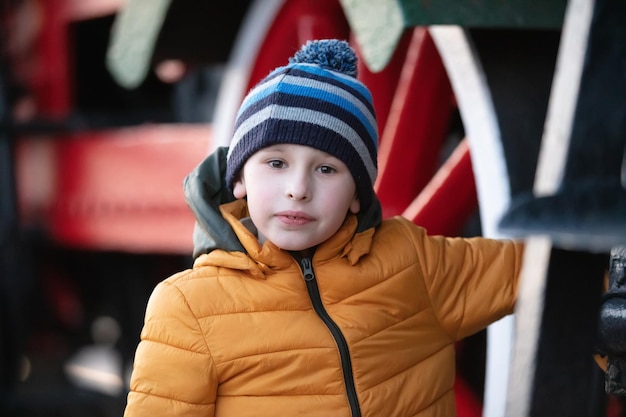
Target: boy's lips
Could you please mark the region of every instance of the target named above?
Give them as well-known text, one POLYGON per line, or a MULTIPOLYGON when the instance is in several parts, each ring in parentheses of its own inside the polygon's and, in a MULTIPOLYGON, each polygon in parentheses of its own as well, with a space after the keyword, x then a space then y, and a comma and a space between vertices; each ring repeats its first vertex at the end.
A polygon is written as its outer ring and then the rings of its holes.
POLYGON ((284 223, 291 225, 302 225, 314 221, 315 219, 305 213, 296 211, 285 211, 276 213, 276 217, 284 223))

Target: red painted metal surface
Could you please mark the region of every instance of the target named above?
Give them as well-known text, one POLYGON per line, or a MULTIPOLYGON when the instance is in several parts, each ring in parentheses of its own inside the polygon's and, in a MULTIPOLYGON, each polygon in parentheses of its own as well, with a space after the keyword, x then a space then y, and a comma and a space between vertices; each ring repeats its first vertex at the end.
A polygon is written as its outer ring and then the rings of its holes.
POLYGON ((472 169, 468 143, 463 140, 420 193, 411 203, 401 215, 426 228, 429 234, 437 234, 451 236, 458 235, 478 206, 476 190, 472 169))
POLYGON ((38 6, 42 24, 40 36, 37 37, 36 46, 35 63, 32 69, 32 77, 33 90, 36 94, 37 106, 41 116, 57 118, 65 116, 70 111, 72 90, 68 33, 69 16, 67 12, 68 0, 57 0, 55 1, 39 1, 34 3, 38 6))
POLYGON ((18 191, 24 223, 41 224, 52 239, 64 245, 99 250, 111 250, 131 252, 191 254, 192 248, 191 238, 194 219, 184 200, 182 180, 206 155, 211 133, 210 127, 197 125, 154 125, 94 132, 85 132, 69 137, 19 141, 17 166, 18 172, 18 191))
POLYGON ((249 80, 248 89, 255 85, 273 69, 287 64, 287 60, 308 40, 330 38, 349 39, 350 30, 338 0, 319 0, 315 1, 303 0, 287 0, 280 9, 265 38, 258 52, 249 80))
POLYGON ((476 395, 465 380, 464 380, 462 375, 457 375, 454 386, 457 411, 457 417, 482 417, 482 402, 476 395))
MULTIPOLYGON (((358 62, 358 78, 367 85, 372 93, 379 131, 379 135, 382 135, 386 127, 389 114, 401 73, 404 66, 405 58, 411 37, 412 31, 405 31, 387 66, 379 72, 374 73, 367 68, 362 57, 358 62)), ((361 52, 358 44, 352 35, 351 43, 360 58, 361 56, 361 52)))
POLYGON ((384 217, 401 214, 408 205, 420 192, 434 174, 438 166, 445 137, 448 130, 453 100, 452 91, 444 68, 435 46, 425 28, 417 28, 413 31, 402 71, 389 113, 389 117, 381 138, 379 153, 379 175, 376 188, 383 207, 384 217))

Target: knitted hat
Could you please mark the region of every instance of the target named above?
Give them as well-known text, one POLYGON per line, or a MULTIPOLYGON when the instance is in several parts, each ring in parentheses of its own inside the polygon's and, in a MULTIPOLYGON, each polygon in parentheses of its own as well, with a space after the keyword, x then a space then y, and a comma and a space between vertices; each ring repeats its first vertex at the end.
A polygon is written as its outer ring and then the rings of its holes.
POLYGON ((373 194, 373 187, 377 174, 377 150, 378 134, 371 94, 365 85, 357 79, 357 57, 347 42, 336 40, 321 40, 307 42, 289 61, 289 65, 277 68, 252 89, 245 98, 236 117, 233 136, 227 158, 226 181, 231 190, 245 162, 253 153, 267 146, 282 143, 306 145, 328 153, 345 163, 353 176, 362 209, 370 204, 373 194))

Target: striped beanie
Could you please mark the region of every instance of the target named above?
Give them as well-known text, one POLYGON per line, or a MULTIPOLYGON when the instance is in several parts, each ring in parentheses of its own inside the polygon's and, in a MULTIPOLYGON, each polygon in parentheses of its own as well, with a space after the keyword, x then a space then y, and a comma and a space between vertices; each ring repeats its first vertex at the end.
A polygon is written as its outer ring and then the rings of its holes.
POLYGON ((373 187, 377 174, 377 145, 378 139, 377 126, 371 94, 365 85, 357 79, 357 56, 347 42, 336 40, 320 40, 307 42, 289 61, 288 65, 277 68, 252 89, 245 98, 236 117, 233 136, 227 158, 226 182, 231 189, 247 159, 255 152, 265 147, 281 143, 306 145, 328 153, 345 163, 353 176, 362 209, 370 204, 374 192, 373 187))

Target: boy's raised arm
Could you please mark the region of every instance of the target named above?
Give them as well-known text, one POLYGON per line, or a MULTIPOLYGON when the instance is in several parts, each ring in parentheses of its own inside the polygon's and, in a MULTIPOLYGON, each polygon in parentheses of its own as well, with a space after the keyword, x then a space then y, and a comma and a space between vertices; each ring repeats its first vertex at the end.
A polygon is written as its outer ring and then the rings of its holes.
POLYGON ((506 315, 513 313, 516 298, 523 253, 523 243, 507 240, 498 240, 482 238, 448 238, 440 236, 424 236, 424 241, 418 253, 435 312, 442 325, 454 340, 459 340, 473 334, 506 315))

